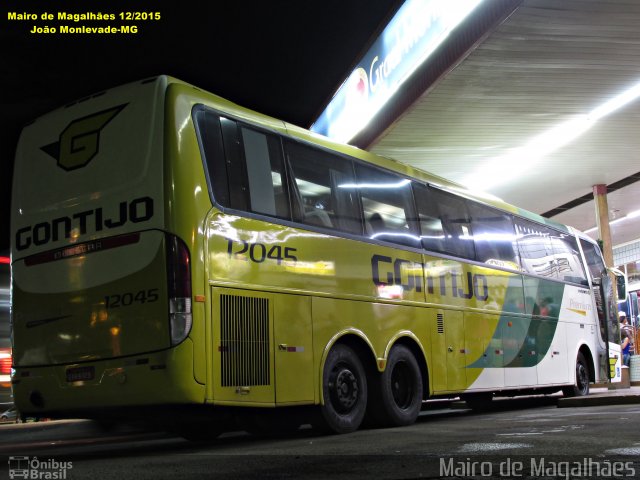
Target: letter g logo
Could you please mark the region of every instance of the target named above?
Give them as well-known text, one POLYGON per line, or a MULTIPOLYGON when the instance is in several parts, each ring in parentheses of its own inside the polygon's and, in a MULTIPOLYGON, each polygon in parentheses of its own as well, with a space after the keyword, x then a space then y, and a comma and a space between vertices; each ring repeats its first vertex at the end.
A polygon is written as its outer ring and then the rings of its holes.
POLYGON ((123 104, 73 121, 63 130, 59 137, 59 141, 40 148, 46 153, 57 160, 57 165, 68 172, 86 166, 95 156, 99 152, 100 131, 128 104, 123 104))

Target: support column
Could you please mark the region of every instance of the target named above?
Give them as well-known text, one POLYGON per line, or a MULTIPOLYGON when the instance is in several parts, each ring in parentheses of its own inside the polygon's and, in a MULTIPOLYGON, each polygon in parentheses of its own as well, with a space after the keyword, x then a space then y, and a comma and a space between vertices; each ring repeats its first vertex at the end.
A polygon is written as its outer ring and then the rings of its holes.
MULTIPOLYGON (((593 185, 593 193, 596 206, 596 221, 598 229, 598 236, 601 242, 603 256, 607 267, 614 267, 613 258, 613 251, 609 220, 609 213, 607 195, 607 186, 603 184, 593 185)), ((609 378, 608 385, 608 390, 614 390, 624 388, 630 388, 628 381, 625 384, 625 375, 628 375, 628 368, 623 368, 623 375, 622 382, 612 383, 609 378)), ((617 298, 616 284, 613 278, 611 278, 612 283, 614 303, 613 308, 616 322, 618 318, 617 305, 614 300, 617 298)), ((615 343, 621 344, 620 334, 618 331, 618 337, 615 343)), ((607 334, 611 339, 611 335, 607 326, 607 334)), ((607 341, 607 357, 609 357, 609 350, 607 341)))
POLYGON ((607 187, 605 184, 593 185, 593 192, 596 208, 596 222, 598 229, 598 237, 602 243, 602 251, 607 267, 613 267, 613 249, 609 221, 609 213, 607 197, 607 187))

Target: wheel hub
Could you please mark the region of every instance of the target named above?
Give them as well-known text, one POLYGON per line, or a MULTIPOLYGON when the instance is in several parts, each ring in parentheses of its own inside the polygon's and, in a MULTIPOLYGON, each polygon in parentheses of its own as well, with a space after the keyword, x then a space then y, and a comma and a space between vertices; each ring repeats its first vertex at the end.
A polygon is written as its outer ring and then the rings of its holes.
POLYGON ((337 371, 335 375, 335 380, 330 387, 332 402, 338 411, 345 412, 351 409, 357 402, 359 390, 358 383, 355 375, 347 368, 342 368, 337 371))

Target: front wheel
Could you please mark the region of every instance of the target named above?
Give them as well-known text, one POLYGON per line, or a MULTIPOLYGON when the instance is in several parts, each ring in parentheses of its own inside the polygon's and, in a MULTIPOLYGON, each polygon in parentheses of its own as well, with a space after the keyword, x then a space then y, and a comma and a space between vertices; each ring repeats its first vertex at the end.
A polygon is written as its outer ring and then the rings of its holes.
POLYGON ((367 404, 367 384, 365 372, 360 360, 354 351, 349 346, 338 344, 333 347, 329 353, 323 371, 323 381, 322 385, 324 404, 320 406, 320 425, 322 429, 335 433, 349 433, 358 429, 365 415, 367 404))
POLYGON ((370 414, 374 425, 385 426, 403 426, 413 424, 416 420, 421 409, 423 390, 422 378, 417 360, 411 351, 403 345, 395 345, 390 352, 385 371, 376 378, 371 388, 370 407, 370 414))
POLYGON ((589 367, 583 354, 579 351, 576 363, 576 380, 574 385, 570 387, 565 387, 562 389, 565 397, 570 397, 585 396, 589 394, 589 367))

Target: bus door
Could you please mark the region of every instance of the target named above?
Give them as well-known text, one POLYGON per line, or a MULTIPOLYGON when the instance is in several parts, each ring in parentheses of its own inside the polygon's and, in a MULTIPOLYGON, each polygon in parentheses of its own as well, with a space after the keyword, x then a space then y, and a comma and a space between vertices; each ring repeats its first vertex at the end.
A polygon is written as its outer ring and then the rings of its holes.
POLYGON ((620 336, 619 325, 617 314, 617 304, 613 296, 613 289, 611 280, 608 275, 603 258, 597 246, 581 238, 580 243, 590 275, 592 286, 592 296, 597 314, 600 334, 600 346, 603 352, 608 351, 608 356, 605 352, 598 355, 598 378, 610 378, 612 382, 621 382, 620 336))

